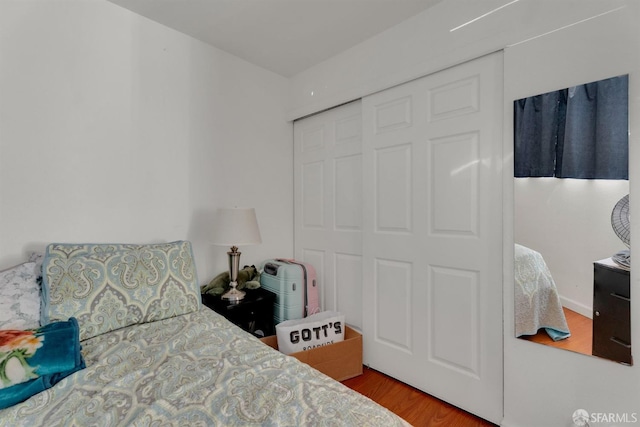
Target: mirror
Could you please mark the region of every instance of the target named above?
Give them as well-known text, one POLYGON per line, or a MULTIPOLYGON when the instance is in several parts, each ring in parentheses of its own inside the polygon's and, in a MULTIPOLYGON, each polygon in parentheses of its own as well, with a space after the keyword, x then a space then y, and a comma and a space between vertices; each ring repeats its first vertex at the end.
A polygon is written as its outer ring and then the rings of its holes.
POLYGON ((624 264, 630 257, 624 240, 611 224, 620 218, 626 195, 626 212, 628 221, 628 76, 624 75, 554 91, 514 101, 514 161, 515 311, 516 337, 534 342, 631 365, 629 267, 624 264))

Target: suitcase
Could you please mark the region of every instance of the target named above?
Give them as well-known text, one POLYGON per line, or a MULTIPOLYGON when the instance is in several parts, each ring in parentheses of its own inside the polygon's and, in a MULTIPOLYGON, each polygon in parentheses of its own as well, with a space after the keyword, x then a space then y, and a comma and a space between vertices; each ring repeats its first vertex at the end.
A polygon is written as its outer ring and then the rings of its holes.
POLYGON ((276 300, 274 306, 274 325, 286 320, 302 318, 320 311, 315 269, 309 264, 287 259, 273 259, 265 261, 260 280, 262 287, 276 294, 276 300))
POLYGON ((311 264, 291 259, 277 259, 280 261, 299 265, 303 271, 305 298, 305 317, 315 314, 320 313, 320 308, 316 273, 315 269, 311 264))

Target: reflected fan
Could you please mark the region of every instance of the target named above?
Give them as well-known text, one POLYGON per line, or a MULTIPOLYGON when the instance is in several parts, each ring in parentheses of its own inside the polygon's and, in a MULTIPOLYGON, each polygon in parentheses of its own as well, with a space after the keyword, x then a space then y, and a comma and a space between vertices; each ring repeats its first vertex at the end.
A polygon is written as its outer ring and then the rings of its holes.
POLYGON ((614 231, 627 247, 630 247, 630 220, 629 199, 629 195, 626 195, 617 202, 613 209, 611 216, 611 223, 614 231))
MULTIPOLYGON (((613 229, 616 234, 623 242, 626 246, 630 248, 630 220, 629 195, 626 195, 617 202, 611 214, 611 222, 613 229)), ((616 264, 629 270, 631 262, 630 250, 626 249, 618 252, 612 256, 612 259, 616 264)))

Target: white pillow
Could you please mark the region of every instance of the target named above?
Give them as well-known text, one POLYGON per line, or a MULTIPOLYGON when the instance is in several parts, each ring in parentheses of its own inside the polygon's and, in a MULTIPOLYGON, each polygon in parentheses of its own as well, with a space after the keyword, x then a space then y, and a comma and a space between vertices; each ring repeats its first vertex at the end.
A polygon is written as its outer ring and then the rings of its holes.
POLYGON ((27 262, 0 272, 0 329, 31 329, 40 327, 40 286, 37 281, 36 262, 27 262))

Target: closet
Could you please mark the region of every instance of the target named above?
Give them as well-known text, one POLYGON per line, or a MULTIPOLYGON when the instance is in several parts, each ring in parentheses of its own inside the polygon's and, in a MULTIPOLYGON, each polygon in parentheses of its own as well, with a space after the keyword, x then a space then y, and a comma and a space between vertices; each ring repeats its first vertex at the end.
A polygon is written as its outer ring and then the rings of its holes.
POLYGON ((503 119, 502 74, 502 53, 495 53, 365 97, 358 101, 294 122, 295 257, 313 263, 320 274, 323 309, 344 312, 348 324, 363 331, 365 364, 497 424, 503 417, 502 358, 502 123, 503 119))

